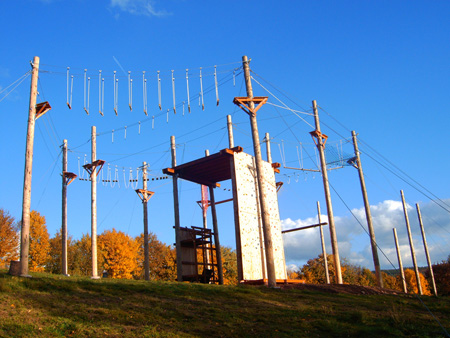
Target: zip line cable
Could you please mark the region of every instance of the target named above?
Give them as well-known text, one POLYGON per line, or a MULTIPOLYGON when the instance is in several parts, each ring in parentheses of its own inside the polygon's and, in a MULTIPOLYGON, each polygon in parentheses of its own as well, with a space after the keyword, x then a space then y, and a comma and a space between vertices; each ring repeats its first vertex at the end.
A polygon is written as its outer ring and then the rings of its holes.
MULTIPOLYGON (((438 324, 446 335, 450 336, 449 334, 439 320, 433 313, 426 304, 422 301, 421 297, 417 293, 413 293, 414 296, 418 299, 419 299, 422 305, 428 312, 438 324)), ((328 182, 331 187, 336 194, 344 205, 352 215, 355 219, 357 222, 370 238, 370 234, 369 233, 362 224, 356 216, 351 210, 337 191, 332 185, 328 182)), ((399 272, 399 269, 397 269, 378 244, 379 243, 375 243, 378 249, 392 266, 396 272, 399 272)))
POLYGON ((0 93, 1 94, 15 84, 16 84, 13 88, 4 95, 0 100, 0 102, 1 102, 13 92, 31 73, 31 70, 29 71, 23 75, 18 79, 11 84, 1 90, 0 93))

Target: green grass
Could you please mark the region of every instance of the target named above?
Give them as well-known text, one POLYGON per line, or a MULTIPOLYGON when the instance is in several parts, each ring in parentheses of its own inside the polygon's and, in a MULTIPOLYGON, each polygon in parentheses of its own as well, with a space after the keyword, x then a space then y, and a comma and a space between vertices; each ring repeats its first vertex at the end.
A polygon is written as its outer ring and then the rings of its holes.
MULTIPOLYGON (((269 289, 265 287, 243 286, 223 286, 182 283, 134 281, 105 279, 99 280, 77 277, 67 277, 45 274, 33 274, 33 278, 13 277, 0 270, 0 337, 7 337, 154 337, 298 337, 389 336, 430 337, 443 336, 444 332, 418 300, 407 296, 381 295, 360 295, 338 294, 296 290, 269 289)), ((450 326, 450 298, 422 297, 424 302, 447 330, 450 326)))

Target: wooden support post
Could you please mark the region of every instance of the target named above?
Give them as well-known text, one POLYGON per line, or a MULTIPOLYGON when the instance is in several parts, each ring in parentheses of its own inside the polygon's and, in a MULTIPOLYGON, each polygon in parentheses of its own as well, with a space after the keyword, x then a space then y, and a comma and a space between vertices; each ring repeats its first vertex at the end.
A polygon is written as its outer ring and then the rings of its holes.
POLYGON ((20 254, 20 276, 28 276, 29 250, 30 215, 31 201, 32 166, 33 158, 34 137, 36 110, 37 87, 38 81, 39 65, 40 59, 36 55, 33 60, 32 69, 30 92, 29 108, 25 159, 24 180, 23 191, 22 214, 21 231, 20 254))
POLYGON ((234 147, 234 142, 233 131, 232 120, 231 115, 227 115, 227 125, 228 133, 229 143, 229 147, 230 149, 234 147))
POLYGON ((67 141, 65 138, 63 141, 63 148, 62 171, 62 225, 61 229, 62 251, 62 274, 68 277, 68 269, 67 248, 67 237, 68 233, 67 228, 67 180, 64 174, 67 172, 67 141))
MULTIPOLYGON (((256 169, 258 181, 262 219, 264 238, 264 242, 267 268, 268 284, 269 287, 276 287, 276 276, 274 260, 272 239, 269 209, 266 204, 265 194, 266 194, 264 185, 265 181, 263 169, 263 165, 256 115, 253 111, 255 107, 254 102, 250 100, 249 107, 251 112, 250 119, 256 165, 256 169)), ((249 62, 247 56, 242 57, 245 78, 247 97, 251 100, 253 97, 253 91, 251 81, 249 62)))
MULTIPOLYGON (((177 174, 172 176, 173 180, 173 186, 174 208, 175 234, 176 240, 176 252, 177 274, 177 282, 183 282, 182 261, 181 243, 180 232, 179 204, 178 187, 178 178, 177 174)), ((176 167, 176 149, 175 136, 171 136, 170 140, 171 142, 172 167, 172 168, 176 167)))
MULTIPOLYGON (((322 247, 322 251, 324 260, 324 264, 326 279, 326 283, 329 284, 330 284, 330 282, 328 266, 327 258, 326 249, 323 232, 323 230, 322 226, 319 226, 320 230, 321 243, 322 247)), ((318 219, 319 225, 321 222, 321 214, 320 205, 319 201, 317 201, 317 205, 318 219)))
MULTIPOLYGON (((145 192, 144 199, 142 200, 143 204, 143 211, 144 233, 144 277, 146 281, 150 280, 149 263, 149 247, 148 224, 148 214, 147 195, 145 192)), ((143 161, 143 189, 146 193, 147 189, 147 163, 143 161)))
POLYGON ((269 133, 265 133, 266 150, 267 158, 267 162, 272 163, 271 151, 270 138, 269 133))
POLYGON ((431 261, 427 244, 422 218, 419 205, 417 203, 416 206, 422 236, 423 240, 424 248, 426 256, 432 282, 432 286, 434 295, 437 297, 437 292, 434 275, 431 261))
MULTIPOLYGON (((97 172, 95 166, 92 171, 90 176, 91 182, 91 239, 92 261, 92 279, 99 279, 97 268, 97 172)), ((91 132, 91 163, 93 164, 96 160, 96 127, 92 125, 91 132)))
MULTIPOLYGON (((208 203, 208 199, 207 202, 205 206, 202 202, 202 210, 203 226, 204 229, 207 229, 207 210, 209 202, 208 203)), ((206 245, 207 248, 206 253, 206 262, 208 265, 206 266, 209 270, 211 261, 210 256, 210 245, 206 245)), ((207 200, 207 187, 203 185, 201 185, 201 190, 202 201, 205 197, 207 200)), ((205 156, 209 156, 210 154, 208 149, 206 149, 205 152, 205 156)))
POLYGON ((215 199, 214 192, 214 187, 209 185, 211 211, 213 222, 214 239, 216 251, 217 266, 218 270, 219 284, 223 286, 223 272, 221 252, 221 248, 220 244, 218 224, 217 219, 215 199))
POLYGON ((393 228, 393 231, 395 243, 397 254, 399 264, 400 276, 402 281, 403 291, 405 293, 407 293, 407 287, 404 273, 401 255, 400 249, 399 247, 397 233, 395 228, 393 228))
POLYGON ((407 208, 404 196, 403 190, 401 190, 401 197, 402 201, 405 220, 410 245, 411 253, 414 269, 415 272, 417 285, 419 293, 421 296, 423 294, 421 285, 420 281, 420 277, 417 264, 413 240, 410 228, 409 217, 408 218, 407 208))
POLYGON ((371 245, 373 260, 375 269, 375 273, 378 285, 381 289, 383 286, 383 281, 381 273, 376 241, 375 236, 369 202, 366 188, 364 176, 358 147, 357 138, 355 131, 352 131, 352 136, 355 154, 356 158, 356 164, 359 175, 360 180, 360 184, 364 202, 365 208, 366 218, 368 226, 369 233, 371 245))
POLYGON ((316 131, 311 132, 312 136, 316 138, 316 144, 320 157, 321 170, 323 181, 325 196, 326 200, 328 220, 330 232, 332 250, 333 254, 335 271, 335 282, 338 284, 342 284, 342 276, 341 269, 338 246, 337 237, 335 227, 334 216, 332 206, 328 177, 326 161, 324 151, 325 146, 324 139, 326 140, 327 136, 321 133, 317 105, 315 100, 312 101, 314 113, 316 131))

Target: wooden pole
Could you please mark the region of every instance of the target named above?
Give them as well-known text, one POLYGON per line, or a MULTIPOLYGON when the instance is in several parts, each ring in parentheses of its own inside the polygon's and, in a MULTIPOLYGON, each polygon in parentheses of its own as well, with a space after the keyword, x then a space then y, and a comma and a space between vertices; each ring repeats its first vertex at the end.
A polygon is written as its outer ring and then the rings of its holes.
MULTIPOLYGON (((91 181, 91 238, 92 260, 92 279, 99 279, 97 267, 97 179, 96 168, 93 166, 90 177, 91 181)), ((91 132, 91 163, 94 163, 96 160, 96 127, 92 125, 91 132)))
POLYGON ((400 274, 402 282, 403 290, 404 293, 407 293, 407 287, 404 273, 402 261, 401 254, 398 242, 397 233, 395 228, 393 228, 393 231, 395 243, 397 254, 399 264, 400 274))
MULTIPOLYGON (((147 200, 146 198, 148 194, 144 193, 143 206, 143 211, 144 233, 144 279, 148 281, 150 279, 149 266, 149 245, 148 222, 148 209, 147 200)), ((147 163, 143 161, 143 189, 146 193, 147 189, 147 163)))
MULTIPOLYGON (((276 287, 276 275, 274 262, 273 249, 270 220, 269 209, 266 202, 265 194, 263 164, 257 123, 256 114, 251 114, 250 119, 256 166, 257 177, 258 181, 262 219, 264 238, 264 242, 267 268, 268 284, 269 287, 276 287)), ((253 91, 251 81, 249 62, 247 56, 242 57, 244 71, 247 95, 248 98, 253 98, 253 91)), ((249 105, 251 112, 254 108, 254 102, 250 101, 249 105)))
POLYGON ((216 208, 215 203, 214 188, 213 186, 209 186, 210 197, 211 211, 213 222, 214 239, 216 251, 217 267, 218 267, 219 283, 221 285, 223 285, 223 270, 221 253, 221 249, 219 236, 219 232, 217 220, 216 208))
POLYGON ((229 143, 229 147, 230 149, 234 147, 234 142, 233 131, 232 120, 231 115, 227 115, 227 125, 228 133, 229 143))
POLYGON ((24 177, 23 194, 22 211, 21 234, 20 257, 20 276, 28 276, 29 250, 30 215, 31 201, 32 164, 33 159, 34 136, 36 109, 37 87, 38 81, 39 65, 40 59, 36 55, 33 60, 31 78, 29 108, 26 145, 24 177))
MULTIPOLYGON (((207 229, 207 209, 208 205, 207 203, 204 207, 202 203, 202 208, 203 228, 206 229, 207 229)), ((210 257, 210 249, 209 251, 210 245, 207 244, 206 247, 208 248, 206 251, 206 263, 208 264, 211 262, 210 257)), ((205 152, 205 156, 209 156, 210 154, 208 149, 206 149, 205 152)), ((201 185, 202 193, 202 198, 203 196, 203 189, 206 189, 206 186, 201 185)), ((210 268, 209 264, 208 266, 207 264, 207 268, 210 268)))
POLYGON ((327 209, 328 220, 330 232, 332 250, 333 254, 335 271, 335 282, 338 284, 342 284, 342 276, 336 232, 330 192, 326 162, 324 151, 325 145, 323 141, 323 134, 321 134, 317 105, 315 100, 312 101, 313 106, 315 122, 315 126, 316 128, 315 132, 317 140, 317 147, 319 152, 324 189, 326 201, 327 209))
POLYGON ((355 131, 352 131, 352 136, 354 148, 356 159, 356 164, 359 175, 360 180, 360 184, 364 202, 365 208, 366 218, 368 226, 369 233, 374 264, 376 277, 378 286, 381 288, 383 287, 383 281, 381 273, 380 264, 378 254, 377 247, 374 230, 370 208, 370 204, 368 198, 362 166, 358 147, 357 138, 355 131))
POLYGON ((68 270, 67 247, 67 189, 67 181, 64 175, 64 172, 67 172, 67 141, 65 138, 63 141, 63 150, 62 169, 63 173, 62 174, 62 226, 61 230, 62 250, 62 274, 68 277, 68 270))
MULTIPOLYGON (((172 176, 173 178, 173 186, 174 208, 175 234, 176 240, 176 252, 177 274, 177 282, 183 282, 182 261, 181 243, 180 232, 179 204, 178 187, 178 177, 176 174, 172 176)), ((170 140, 171 142, 172 167, 172 168, 176 167, 176 149, 175 136, 171 136, 170 140)))
POLYGON ((437 297, 437 292, 434 275, 430 257, 424 229, 422 218, 419 205, 417 204, 416 203, 416 207, 420 226, 422 235, 425 252, 432 282, 433 292, 436 297, 437 297))
POLYGON ((420 295, 422 295, 422 289, 420 281, 420 277, 419 273, 416 259, 414 246, 411 232, 410 227, 409 219, 405 200, 403 190, 401 190, 401 197, 402 201, 405 220, 410 245, 411 253, 416 279, 418 290, 420 295))
POLYGON ((266 150, 267 158, 267 162, 272 163, 271 151, 270 138, 269 133, 265 133, 266 150))
MULTIPOLYGON (((322 226, 319 226, 320 230, 321 243, 322 247, 322 251, 324 260, 324 264, 326 279, 326 283, 329 284, 330 284, 330 282, 328 266, 327 258, 326 249, 323 232, 323 230, 322 226)), ((321 214, 320 205, 319 201, 317 201, 317 205, 318 219, 319 225, 321 222, 321 214)))

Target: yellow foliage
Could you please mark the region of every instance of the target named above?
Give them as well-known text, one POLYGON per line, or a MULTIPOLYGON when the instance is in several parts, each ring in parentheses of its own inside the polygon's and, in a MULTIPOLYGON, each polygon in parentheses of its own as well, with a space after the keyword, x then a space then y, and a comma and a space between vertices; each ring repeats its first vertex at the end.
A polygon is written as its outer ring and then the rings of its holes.
POLYGON ((50 258, 49 252, 50 250, 49 235, 47 230, 45 217, 41 216, 39 212, 33 210, 30 214, 30 228, 29 261, 30 271, 39 272, 43 272, 50 258))
MULTIPOLYGON (((418 294, 417 279, 414 271, 410 269, 406 269, 404 272, 405 276, 405 280, 407 285, 407 289, 408 293, 413 293, 418 294)), ((430 287, 428 282, 424 276, 420 273, 419 274, 420 282, 422 290, 423 295, 431 295, 430 287)), ((400 283, 401 283, 400 276, 397 277, 400 283)))
POLYGON ((135 239, 120 231, 118 232, 114 229, 104 231, 98 238, 98 245, 101 251, 101 254, 104 260, 104 269, 108 272, 108 276, 112 278, 118 278, 129 279, 133 278, 133 273, 137 268, 137 254, 139 245, 135 239))
POLYGON ((12 260, 17 260, 19 257, 18 253, 19 245, 19 234, 16 226, 13 217, 7 212, 0 208, 0 266, 5 264, 12 260))

